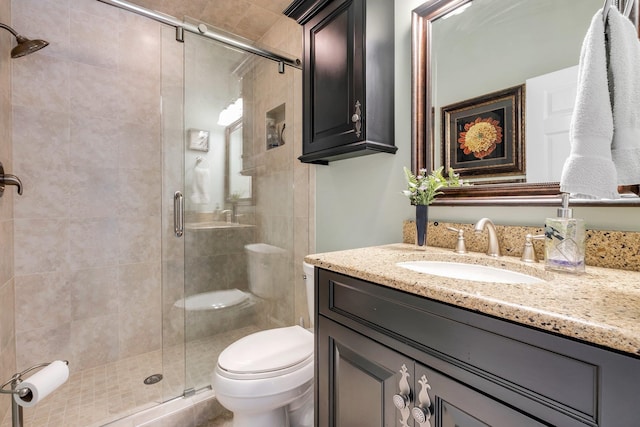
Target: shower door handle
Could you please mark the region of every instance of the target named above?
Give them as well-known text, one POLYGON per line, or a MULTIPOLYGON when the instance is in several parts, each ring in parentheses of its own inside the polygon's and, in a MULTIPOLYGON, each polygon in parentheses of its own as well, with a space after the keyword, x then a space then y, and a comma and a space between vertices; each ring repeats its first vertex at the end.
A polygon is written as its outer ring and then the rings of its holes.
POLYGON ((174 194, 174 232, 176 237, 182 237, 184 232, 184 197, 180 191, 176 191, 174 194))

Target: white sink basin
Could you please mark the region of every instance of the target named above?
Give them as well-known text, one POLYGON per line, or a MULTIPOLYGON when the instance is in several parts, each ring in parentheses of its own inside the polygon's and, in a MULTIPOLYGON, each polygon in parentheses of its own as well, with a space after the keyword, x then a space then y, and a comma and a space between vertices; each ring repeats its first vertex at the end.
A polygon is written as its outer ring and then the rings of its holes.
POLYGON ((503 269, 480 265, 453 262, 437 261, 410 261, 395 264, 400 267, 419 272, 443 277, 475 281, 500 283, 519 284, 532 284, 545 282, 542 279, 521 273, 503 269))

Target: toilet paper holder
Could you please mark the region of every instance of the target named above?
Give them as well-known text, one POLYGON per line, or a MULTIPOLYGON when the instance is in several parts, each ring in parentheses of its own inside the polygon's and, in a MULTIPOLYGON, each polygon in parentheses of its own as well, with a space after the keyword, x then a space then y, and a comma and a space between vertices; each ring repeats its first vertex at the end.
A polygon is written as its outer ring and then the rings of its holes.
MULTIPOLYGON (((0 388, 0 393, 5 394, 17 395, 23 398, 31 392, 28 388, 19 388, 19 384, 23 382, 22 376, 32 371, 49 366, 52 362, 42 363, 33 366, 13 375, 9 380, 2 384, 0 388), (5 388, 10 385, 10 390, 5 388)), ((22 406, 18 405, 15 399, 12 398, 12 427, 23 427, 23 417, 22 406)), ((69 364, 68 360, 64 360, 63 363, 69 364)))

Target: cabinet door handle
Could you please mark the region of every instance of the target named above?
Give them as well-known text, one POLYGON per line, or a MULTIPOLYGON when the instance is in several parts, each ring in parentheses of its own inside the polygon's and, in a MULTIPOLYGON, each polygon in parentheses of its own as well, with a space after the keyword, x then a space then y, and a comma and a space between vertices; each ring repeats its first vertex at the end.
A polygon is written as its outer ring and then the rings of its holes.
POLYGON ((429 421, 431 417, 431 400, 428 392, 431 388, 426 377, 426 375, 422 375, 418 383, 421 385, 421 389, 417 397, 417 405, 412 408, 411 414, 416 422, 420 424, 423 424, 429 421))
POLYGON ((420 406, 416 406, 412 408, 411 413, 415 421, 420 424, 423 424, 429 421, 431 417, 431 413, 429 409, 430 408, 425 408, 420 406))
POLYGON ((409 406, 412 400, 411 387, 409 381, 410 376, 407 368, 404 363, 399 371, 401 375, 399 382, 399 393, 394 394, 393 399, 394 406, 399 410, 401 415, 400 426, 403 427, 409 427, 407 421, 409 420, 410 414, 409 406))
POLYGON ((355 131, 357 137, 360 137, 361 133, 361 125, 362 127, 361 118, 361 105, 359 101, 356 101, 355 106, 355 111, 351 118, 352 122, 354 123, 354 127, 355 131))
POLYGON ((184 232, 184 210, 183 195, 179 190, 174 193, 174 233, 176 237, 181 237, 184 232))
POLYGON ((398 393, 399 394, 394 394, 393 398, 393 402, 396 408, 400 409, 398 410, 406 409, 409 405, 411 403, 411 399, 409 395, 398 393))

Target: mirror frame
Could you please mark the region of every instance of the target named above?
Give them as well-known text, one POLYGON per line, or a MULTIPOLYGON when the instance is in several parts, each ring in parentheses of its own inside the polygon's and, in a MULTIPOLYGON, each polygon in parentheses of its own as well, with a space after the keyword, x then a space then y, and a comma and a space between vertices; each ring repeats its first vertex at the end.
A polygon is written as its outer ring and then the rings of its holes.
MULTIPOLYGON (((411 22, 412 120, 411 164, 413 172, 423 168, 430 171, 434 168, 433 161, 434 157, 433 112, 434 107, 430 96, 432 72, 430 65, 430 40, 432 33, 432 22, 472 0, 429 0, 413 10, 411 22)), ((560 187, 558 182, 546 182, 544 183, 532 183, 486 184, 444 189, 444 194, 434 201, 434 205, 558 205, 560 201, 560 187)), ((640 200, 633 199, 602 200, 582 200, 572 204, 577 206, 584 205, 611 206, 640 206, 640 200)))
POLYGON ((224 199, 225 203, 235 203, 239 205, 252 205, 255 192, 255 180, 253 175, 251 175, 251 196, 249 197, 240 198, 234 201, 231 196, 230 185, 230 154, 231 134, 239 129, 243 129, 243 119, 242 117, 225 128, 225 159, 224 194, 224 199))

